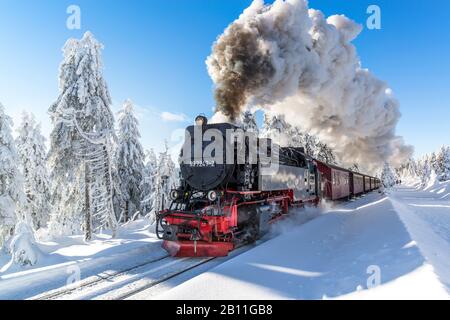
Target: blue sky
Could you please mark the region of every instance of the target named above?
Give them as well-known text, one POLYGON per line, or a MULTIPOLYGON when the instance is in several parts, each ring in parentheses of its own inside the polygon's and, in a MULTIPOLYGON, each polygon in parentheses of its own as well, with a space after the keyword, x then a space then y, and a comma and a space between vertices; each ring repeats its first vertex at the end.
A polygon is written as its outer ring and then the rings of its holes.
MULTIPOLYGON (((175 129, 184 127, 199 113, 211 114, 214 104, 212 83, 208 76, 204 62, 216 37, 250 4, 250 0, 139 0, 134 1, 114 0, 0 0, 0 100, 16 122, 22 110, 32 110, 42 123, 46 134, 51 128, 46 110, 58 95, 58 67, 62 58, 61 48, 69 37, 81 37, 84 32, 90 30, 105 46, 104 55, 105 73, 116 111, 126 98, 131 98, 138 107, 144 146, 160 149, 164 138, 170 138, 175 129), (81 30, 66 29, 67 7, 72 4, 81 6, 81 30), (180 115, 178 121, 164 121, 163 112, 180 115)), ((364 66, 389 83, 400 102, 403 116, 398 127, 398 134, 403 135, 407 142, 415 146, 417 154, 433 151, 443 144, 450 143, 450 58, 450 1, 446 0, 332 0, 310 0, 310 7, 322 10, 326 15, 343 14, 364 25, 367 18, 366 9, 371 4, 380 5, 382 12, 382 29, 373 31, 365 29, 355 43, 364 66)))

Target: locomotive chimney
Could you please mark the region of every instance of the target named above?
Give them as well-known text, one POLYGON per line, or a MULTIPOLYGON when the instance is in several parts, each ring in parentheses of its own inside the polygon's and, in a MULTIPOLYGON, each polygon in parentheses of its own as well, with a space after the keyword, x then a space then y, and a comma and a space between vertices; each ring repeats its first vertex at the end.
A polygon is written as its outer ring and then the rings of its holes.
POLYGON ((207 120, 206 116, 202 115, 198 115, 195 119, 195 125, 200 126, 206 126, 208 122, 208 118, 207 120))

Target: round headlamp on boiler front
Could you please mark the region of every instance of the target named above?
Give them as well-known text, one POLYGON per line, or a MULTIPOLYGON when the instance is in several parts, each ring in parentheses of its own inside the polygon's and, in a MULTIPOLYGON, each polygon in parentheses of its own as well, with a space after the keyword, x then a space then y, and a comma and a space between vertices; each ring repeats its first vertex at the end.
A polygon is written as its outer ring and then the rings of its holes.
POLYGON ((212 202, 216 201, 218 198, 218 194, 217 192, 212 190, 213 191, 209 191, 207 195, 208 200, 212 202))
POLYGON ((172 190, 170 193, 170 198, 172 201, 179 200, 177 199, 181 198, 182 193, 178 190, 172 190))

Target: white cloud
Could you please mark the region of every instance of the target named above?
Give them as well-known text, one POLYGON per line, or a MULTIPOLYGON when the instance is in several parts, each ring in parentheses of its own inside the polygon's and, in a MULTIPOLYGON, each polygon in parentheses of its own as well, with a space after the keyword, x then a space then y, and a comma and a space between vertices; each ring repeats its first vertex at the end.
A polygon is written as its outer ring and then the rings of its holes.
POLYGON ((160 116, 163 121, 170 122, 184 122, 188 121, 189 117, 184 114, 180 113, 176 113, 166 112, 167 111, 160 113, 160 116))

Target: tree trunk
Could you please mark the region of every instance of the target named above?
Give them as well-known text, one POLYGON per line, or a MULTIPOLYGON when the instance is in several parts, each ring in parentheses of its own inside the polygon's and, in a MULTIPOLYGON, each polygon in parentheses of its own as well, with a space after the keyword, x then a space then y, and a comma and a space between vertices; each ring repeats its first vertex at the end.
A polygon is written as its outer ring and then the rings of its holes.
POLYGON ((128 222, 129 220, 129 201, 126 201, 125 213, 124 218, 125 216, 125 222, 128 222))
POLYGON ((90 189, 89 166, 87 162, 85 162, 85 240, 89 242, 92 238, 91 210, 90 201, 90 189))

